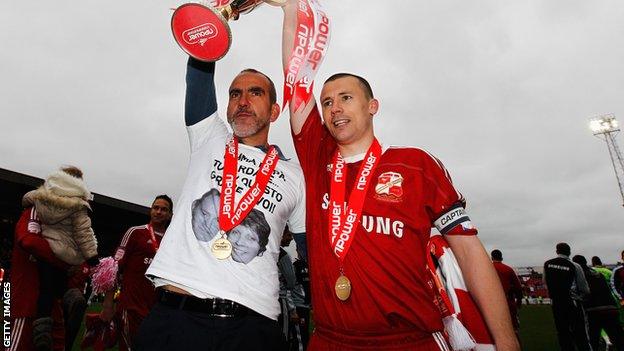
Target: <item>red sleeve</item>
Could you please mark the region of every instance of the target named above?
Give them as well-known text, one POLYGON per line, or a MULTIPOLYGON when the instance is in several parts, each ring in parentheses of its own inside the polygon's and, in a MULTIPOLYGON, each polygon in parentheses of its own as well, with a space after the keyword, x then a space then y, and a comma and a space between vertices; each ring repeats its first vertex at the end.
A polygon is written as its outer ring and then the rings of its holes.
POLYGON ((294 144, 300 164, 304 173, 315 172, 314 166, 319 160, 324 159, 327 154, 332 155, 337 145, 323 124, 317 105, 311 111, 306 120, 299 134, 292 134, 294 144))
POLYGON ((473 235, 477 234, 476 228, 472 225, 468 216, 465 210, 465 200, 459 191, 456 190, 452 183, 451 176, 444 166, 441 161, 427 153, 423 167, 424 167, 430 191, 427 207, 433 225, 444 235, 473 235))
POLYGON ((39 222, 34 207, 31 207, 24 210, 15 228, 15 238, 18 245, 39 260, 42 260, 59 268, 65 270, 71 266, 57 258, 51 249, 47 240, 40 235, 41 231, 39 222))

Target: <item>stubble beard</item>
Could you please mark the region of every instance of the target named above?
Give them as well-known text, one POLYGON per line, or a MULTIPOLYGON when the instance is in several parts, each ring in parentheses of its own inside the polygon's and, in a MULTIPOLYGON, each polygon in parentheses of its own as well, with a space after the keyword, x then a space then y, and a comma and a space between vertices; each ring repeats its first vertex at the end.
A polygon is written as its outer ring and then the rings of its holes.
POLYGON ((268 125, 268 121, 262 121, 258 119, 254 119, 253 122, 247 123, 243 123, 245 122, 239 124, 235 118, 230 122, 234 135, 240 138, 244 138, 249 137, 254 135, 264 128, 268 125))

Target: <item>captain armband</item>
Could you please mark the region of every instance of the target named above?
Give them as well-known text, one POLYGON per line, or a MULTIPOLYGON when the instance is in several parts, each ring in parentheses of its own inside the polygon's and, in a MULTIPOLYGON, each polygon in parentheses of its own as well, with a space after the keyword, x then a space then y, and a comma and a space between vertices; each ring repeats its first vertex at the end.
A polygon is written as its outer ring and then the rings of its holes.
POLYGON ((476 229, 472 224, 465 210, 461 204, 456 204, 438 218, 434 223, 435 226, 441 234, 450 235, 473 235, 477 233, 476 229))

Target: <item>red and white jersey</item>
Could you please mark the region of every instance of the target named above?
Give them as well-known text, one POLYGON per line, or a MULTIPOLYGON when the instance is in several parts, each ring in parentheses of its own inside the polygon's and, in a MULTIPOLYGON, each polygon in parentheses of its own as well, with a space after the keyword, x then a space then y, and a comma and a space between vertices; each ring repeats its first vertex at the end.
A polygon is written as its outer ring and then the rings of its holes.
MULTIPOLYGON (((313 307, 317 326, 340 332, 370 334, 390 334, 406 332, 422 331, 422 336, 444 330, 441 315, 434 302, 434 286, 426 266, 426 248, 433 225, 445 234, 473 235, 477 233, 464 210, 462 195, 453 187, 448 173, 440 161, 421 149, 405 147, 384 148, 382 155, 371 179, 358 228, 343 265, 345 275, 351 280, 352 289, 350 298, 344 302, 335 297, 334 286, 340 270, 339 262, 331 247, 328 229, 328 206, 332 161, 336 148, 336 143, 321 122, 318 110, 314 108, 299 135, 293 136, 300 163, 305 175, 307 191, 307 233, 313 307)), ((347 157, 346 199, 353 187, 362 158, 347 157)))
POLYGON ((151 233, 147 225, 138 226, 132 227, 125 233, 115 254, 115 258, 119 264, 119 271, 121 275, 121 292, 119 298, 119 308, 129 310, 133 310, 145 317, 155 302, 155 289, 152 283, 145 277, 145 273, 152 261, 162 237, 161 233, 154 232, 154 236, 158 243, 154 245, 151 233))
POLYGON ((41 236, 40 224, 33 206, 24 210, 21 215, 16 225, 15 230, 14 244, 12 252, 10 281, 11 287, 11 318, 35 317, 37 310, 37 306, 36 302, 39 295, 39 274, 37 266, 37 260, 42 260, 55 266, 60 269, 65 269, 69 266, 57 258, 51 249, 47 240, 41 236))

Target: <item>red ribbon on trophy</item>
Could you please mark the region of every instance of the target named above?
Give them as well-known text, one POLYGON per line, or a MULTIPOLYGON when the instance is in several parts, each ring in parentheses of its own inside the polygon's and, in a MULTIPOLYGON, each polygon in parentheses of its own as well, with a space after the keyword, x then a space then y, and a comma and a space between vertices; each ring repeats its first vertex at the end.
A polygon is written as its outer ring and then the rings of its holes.
POLYGON ((284 72, 284 98, 283 107, 287 106, 292 99, 294 99, 293 111, 298 109, 309 102, 312 97, 312 91, 314 78, 326 54, 331 32, 330 21, 318 0, 298 0, 297 25, 293 48, 284 72))

